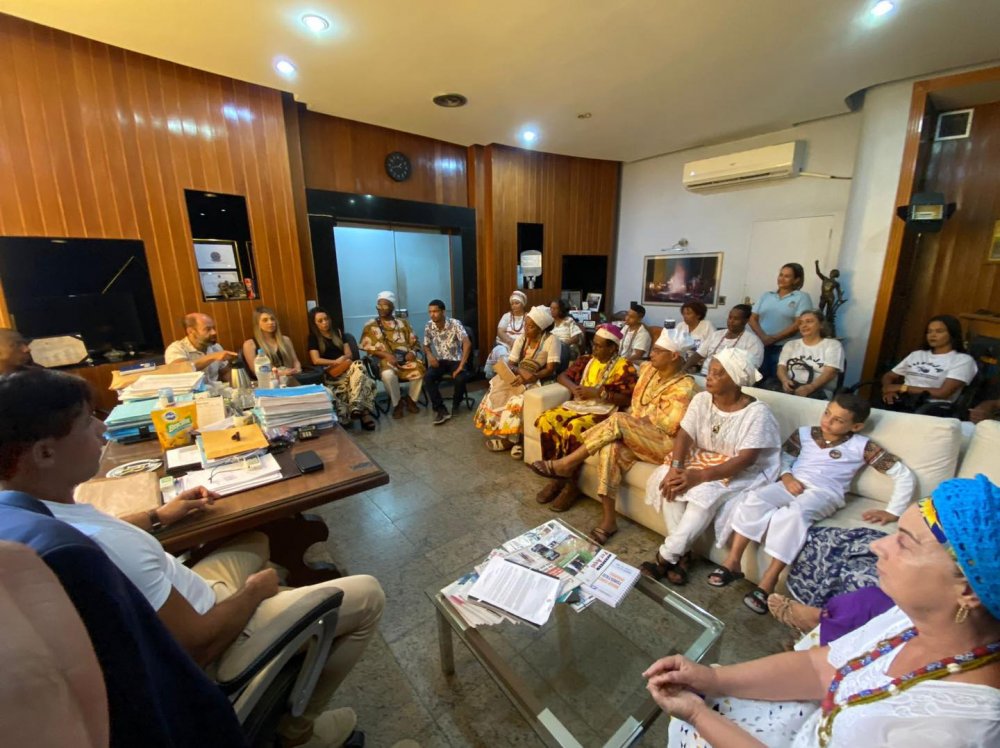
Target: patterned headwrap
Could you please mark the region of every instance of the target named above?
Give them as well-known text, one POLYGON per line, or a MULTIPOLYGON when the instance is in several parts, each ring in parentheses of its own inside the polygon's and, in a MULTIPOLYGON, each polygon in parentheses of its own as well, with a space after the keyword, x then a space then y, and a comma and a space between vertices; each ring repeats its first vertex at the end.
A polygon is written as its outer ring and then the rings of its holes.
POLYGON ((924 520, 934 536, 957 562, 970 586, 991 615, 1000 620, 1000 558, 997 551, 1000 546, 1000 489, 981 474, 972 479, 952 479, 944 482, 935 489, 931 497, 921 500, 918 505, 924 520))
POLYGON ((595 337, 603 338, 613 342, 617 345, 620 344, 623 338, 623 334, 618 327, 609 323, 605 323, 597 327, 595 334, 595 337))

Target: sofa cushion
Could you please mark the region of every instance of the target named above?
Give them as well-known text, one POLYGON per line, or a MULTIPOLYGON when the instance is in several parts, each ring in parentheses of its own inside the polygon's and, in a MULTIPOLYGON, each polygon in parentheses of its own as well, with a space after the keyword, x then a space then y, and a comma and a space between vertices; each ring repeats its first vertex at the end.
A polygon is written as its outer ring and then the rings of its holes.
POLYGON ((972 478, 981 473, 985 475, 995 484, 1000 484, 1000 421, 988 420, 977 424, 965 455, 958 472, 958 477, 965 478, 972 478))

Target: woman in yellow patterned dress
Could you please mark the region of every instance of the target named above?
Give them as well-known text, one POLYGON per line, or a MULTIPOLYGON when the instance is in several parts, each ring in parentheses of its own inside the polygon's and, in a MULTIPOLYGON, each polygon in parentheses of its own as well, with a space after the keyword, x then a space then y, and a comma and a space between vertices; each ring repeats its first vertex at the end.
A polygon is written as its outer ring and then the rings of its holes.
MULTIPOLYGON (((573 399, 560 406, 546 410, 536 420, 535 424, 539 431, 543 459, 550 460, 561 458, 573 452, 583 444, 582 433, 604 420, 617 409, 629 407, 637 378, 633 363, 618 354, 622 333, 615 325, 604 324, 597 329, 593 343, 593 355, 581 355, 570 367, 557 378, 557 382, 571 392, 573 399)), ((568 479, 558 477, 545 486, 535 497, 539 503, 550 503, 563 489, 568 479)))
MULTIPOLYGON (((629 413, 617 412, 583 434, 583 446, 568 455, 556 460, 540 460, 531 464, 531 470, 544 477, 557 478, 574 478, 589 455, 598 454, 598 494, 603 506, 602 522, 591 531, 591 538, 603 546, 617 531, 615 506, 619 486, 625 473, 638 461, 660 464, 671 454, 674 437, 696 388, 693 378, 682 371, 684 363, 680 344, 665 329, 652 347, 649 362, 642 367, 633 393, 629 413)), ((554 511, 564 511, 572 506, 580 493, 574 479, 567 481, 565 488, 549 507, 554 511)))

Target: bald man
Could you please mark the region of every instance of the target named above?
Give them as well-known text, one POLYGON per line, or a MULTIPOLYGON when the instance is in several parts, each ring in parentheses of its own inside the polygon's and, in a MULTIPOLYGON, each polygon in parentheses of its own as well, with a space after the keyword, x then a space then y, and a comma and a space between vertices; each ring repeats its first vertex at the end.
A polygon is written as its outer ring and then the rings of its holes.
POLYGON ((27 342, 19 332, 13 329, 5 328, 0 328, 0 375, 8 374, 25 369, 31 365, 32 361, 29 347, 27 342))
POLYGON ((219 378, 227 376, 231 362, 235 361, 237 353, 226 350, 217 343, 217 332, 214 320, 207 315, 200 313, 188 313, 183 319, 185 337, 170 344, 165 352, 165 363, 169 364, 179 361, 187 361, 193 364, 198 371, 204 372, 206 382, 217 382, 219 378))

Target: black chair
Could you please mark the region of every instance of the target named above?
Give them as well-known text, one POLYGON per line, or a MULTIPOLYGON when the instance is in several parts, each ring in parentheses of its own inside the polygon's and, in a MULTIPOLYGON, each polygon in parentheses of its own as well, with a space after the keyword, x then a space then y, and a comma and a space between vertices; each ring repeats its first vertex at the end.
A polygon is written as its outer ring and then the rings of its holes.
MULTIPOLYGON (((478 360, 478 350, 476 346, 476 340, 470 326, 462 324, 470 341, 472 350, 466 368, 470 376, 467 378, 467 383, 479 378, 480 372, 476 363, 478 360)), ((455 382, 454 377, 450 374, 445 374, 439 382, 439 388, 446 386, 454 387, 455 382)), ((475 409, 475 401, 466 390, 465 396, 462 401, 470 411, 475 409)), ((429 405, 429 398, 426 393, 426 387, 421 394, 421 399, 423 405, 429 405)), ((445 399, 443 393, 441 398, 445 399)))

